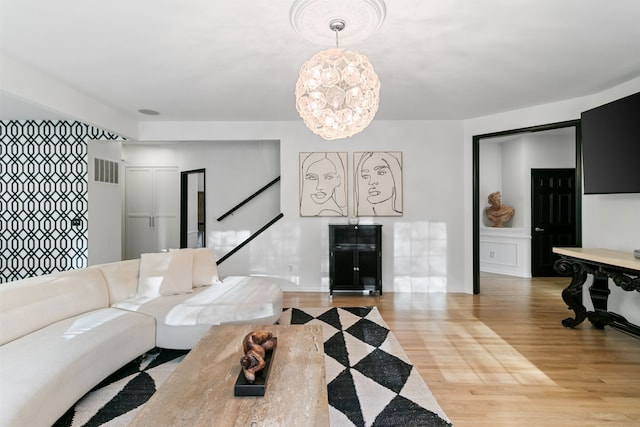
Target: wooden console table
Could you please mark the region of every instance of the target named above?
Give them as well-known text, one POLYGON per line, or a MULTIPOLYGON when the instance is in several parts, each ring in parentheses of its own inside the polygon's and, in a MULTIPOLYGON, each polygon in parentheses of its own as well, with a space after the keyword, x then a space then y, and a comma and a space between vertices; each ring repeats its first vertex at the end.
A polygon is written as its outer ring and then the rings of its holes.
POLYGON ((318 325, 223 325, 213 326, 139 411, 130 426, 182 426, 186 427, 207 426, 294 426, 327 427, 329 423, 328 402, 325 372, 322 327, 318 325), (240 359, 244 354, 241 346, 243 337, 250 331, 269 330, 278 338, 278 346, 274 352, 265 397, 234 397, 234 386, 240 371, 240 359))
POLYGON ((634 258, 632 253, 603 249, 571 248, 553 248, 553 252, 561 256, 554 264, 554 270, 563 275, 572 275, 572 279, 568 287, 563 290, 562 297, 565 302, 575 313, 575 318, 566 318, 561 323, 566 327, 575 327, 587 318, 596 328, 603 328, 607 325, 617 328, 633 335, 640 336, 640 326, 630 323, 622 315, 607 311, 607 303, 610 292, 609 287, 609 278, 616 285, 626 291, 635 291, 640 292, 640 260, 634 258), (593 283, 589 288, 590 295, 595 311, 587 311, 582 302, 582 288, 589 274, 593 275, 593 283))

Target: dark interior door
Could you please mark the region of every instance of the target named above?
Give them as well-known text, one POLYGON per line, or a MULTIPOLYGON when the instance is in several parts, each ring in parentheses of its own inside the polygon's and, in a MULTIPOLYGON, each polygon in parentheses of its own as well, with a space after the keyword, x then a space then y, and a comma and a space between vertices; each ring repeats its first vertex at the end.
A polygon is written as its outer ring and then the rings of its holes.
POLYGON ((577 245, 577 223, 576 200, 575 169, 531 169, 532 189, 532 277, 549 277, 558 275, 553 268, 553 264, 558 257, 551 252, 554 246, 572 247, 577 245))

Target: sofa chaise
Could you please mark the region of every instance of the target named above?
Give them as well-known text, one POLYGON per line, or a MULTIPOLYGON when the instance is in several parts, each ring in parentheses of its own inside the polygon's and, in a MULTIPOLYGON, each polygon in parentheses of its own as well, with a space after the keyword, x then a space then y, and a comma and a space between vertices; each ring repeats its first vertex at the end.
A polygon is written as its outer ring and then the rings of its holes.
POLYGON ((208 248, 180 250, 157 254, 143 254, 140 259, 117 262, 26 279, 0 285, 0 426, 50 426, 83 396, 102 380, 127 363, 155 347, 178 349, 191 349, 212 325, 235 323, 276 323, 282 311, 282 292, 277 285, 262 277, 229 277, 219 281, 213 254, 208 248))

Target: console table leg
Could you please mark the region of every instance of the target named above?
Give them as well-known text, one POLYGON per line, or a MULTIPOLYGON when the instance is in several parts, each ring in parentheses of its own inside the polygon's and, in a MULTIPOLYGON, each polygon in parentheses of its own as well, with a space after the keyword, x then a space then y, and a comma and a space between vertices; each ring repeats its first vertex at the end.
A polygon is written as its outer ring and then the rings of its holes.
POLYGON ((554 268, 559 274, 566 275, 572 274, 572 279, 569 285, 562 292, 562 297, 569 309, 573 310, 575 314, 575 318, 570 317, 562 320, 563 326, 572 328, 583 322, 587 316, 587 311, 585 307, 582 303, 582 289, 587 277, 587 272, 585 268, 581 263, 573 262, 567 259, 561 258, 554 263, 554 268))
POLYGON ((590 297, 594 307, 594 315, 588 318, 595 328, 603 329, 607 322, 602 317, 598 315, 600 313, 606 316, 608 297, 610 293, 608 282, 608 276, 595 273, 593 279, 593 283, 589 288, 590 297))

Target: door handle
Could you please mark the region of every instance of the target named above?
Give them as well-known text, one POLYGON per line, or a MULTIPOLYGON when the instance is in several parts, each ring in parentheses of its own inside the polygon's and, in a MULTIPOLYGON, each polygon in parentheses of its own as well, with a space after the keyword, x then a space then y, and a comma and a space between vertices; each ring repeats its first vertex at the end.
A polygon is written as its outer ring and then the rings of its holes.
POLYGON ((542 232, 546 231, 544 229, 539 227, 535 227, 534 231, 535 230, 537 232, 542 232))

